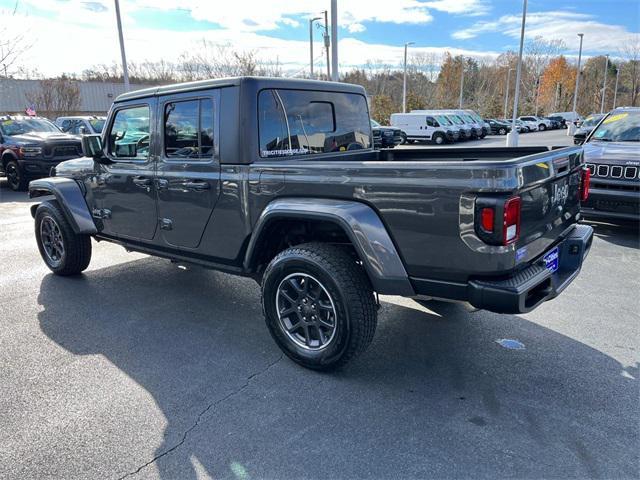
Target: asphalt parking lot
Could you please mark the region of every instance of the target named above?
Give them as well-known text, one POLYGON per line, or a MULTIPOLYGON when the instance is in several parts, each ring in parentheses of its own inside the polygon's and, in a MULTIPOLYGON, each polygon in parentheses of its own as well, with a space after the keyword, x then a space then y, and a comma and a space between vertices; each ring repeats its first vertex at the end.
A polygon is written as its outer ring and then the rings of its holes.
MULTIPOLYGON (((182 268, 165 260, 125 252, 120 246, 94 242, 93 260, 86 273, 73 279, 51 275, 38 255, 26 194, 10 192, 4 179, 0 179, 0 468, 0 478, 80 478, 245 479, 276 478, 638 478, 639 429, 640 245, 637 226, 596 224, 596 238, 581 275, 560 297, 525 315, 501 315, 435 302, 425 308, 408 299, 383 297, 377 333, 369 351, 342 371, 326 374, 305 370, 283 357, 266 330, 261 313, 258 287, 253 281, 197 268, 182 268), (510 349, 497 342, 504 339, 517 340, 523 348, 510 349)), ((528 135, 546 138, 570 140, 562 130, 528 135)))

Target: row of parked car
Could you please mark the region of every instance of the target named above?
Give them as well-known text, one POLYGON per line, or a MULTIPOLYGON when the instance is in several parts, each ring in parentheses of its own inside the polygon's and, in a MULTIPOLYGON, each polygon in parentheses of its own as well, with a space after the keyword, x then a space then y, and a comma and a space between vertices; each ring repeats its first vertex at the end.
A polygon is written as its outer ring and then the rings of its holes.
MULTIPOLYGON (((505 135, 511 131, 512 123, 510 119, 488 118, 483 119, 474 110, 413 110, 408 113, 393 113, 390 118, 391 126, 383 126, 372 120, 375 146, 379 148, 392 148, 399 144, 419 142, 426 142, 437 145, 461 141, 481 139, 488 135, 505 135)), ((520 116, 516 121, 516 127, 519 133, 525 133, 563 128, 567 128, 567 122, 574 122, 579 118, 574 112, 558 112, 546 117, 534 116, 520 116)))

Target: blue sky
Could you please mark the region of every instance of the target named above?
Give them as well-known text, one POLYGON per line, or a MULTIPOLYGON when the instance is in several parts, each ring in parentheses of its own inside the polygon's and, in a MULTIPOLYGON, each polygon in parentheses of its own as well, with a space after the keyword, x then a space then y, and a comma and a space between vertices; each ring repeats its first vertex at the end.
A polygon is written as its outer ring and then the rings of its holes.
MULTIPOLYGON (((240 49, 254 50, 266 60, 277 60, 287 68, 303 67, 308 60, 308 19, 330 6, 329 0, 233 0, 120 0, 123 17, 128 55, 132 61, 155 60, 175 60, 185 51, 194 49, 204 39, 212 43, 225 43, 240 49)), ((341 65, 350 69, 369 61, 394 65, 399 64, 403 42, 416 42, 411 51, 438 54, 447 50, 481 58, 491 57, 510 49, 517 50, 522 2, 516 0, 338 0, 341 65)), ((79 71, 91 64, 112 62, 119 58, 112 0, 19 0, 17 25, 28 25, 33 45, 25 59, 30 69, 36 68, 45 73, 59 73, 63 71, 79 71), (74 46, 70 55, 60 55, 60 42, 74 46)), ((527 37, 541 36, 548 40, 557 39, 565 42, 567 56, 576 55, 578 46, 577 32, 585 32, 584 51, 586 56, 608 53, 615 57, 622 45, 639 41, 640 0, 586 0, 567 2, 547 0, 528 0, 527 37)), ((15 4, 15 0, 0 0, 0 10, 5 17, 15 4)), ((322 68, 320 31, 316 30, 318 68, 322 68)))

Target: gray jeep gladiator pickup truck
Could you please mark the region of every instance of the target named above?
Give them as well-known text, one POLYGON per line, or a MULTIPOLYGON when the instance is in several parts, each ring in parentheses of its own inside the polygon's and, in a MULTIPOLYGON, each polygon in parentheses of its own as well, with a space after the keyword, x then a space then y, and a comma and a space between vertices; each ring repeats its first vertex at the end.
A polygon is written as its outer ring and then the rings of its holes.
POLYGON ((39 250, 48 267, 58 275, 78 274, 87 268, 91 258, 92 240, 115 242, 130 250, 255 278, 261 284, 263 309, 270 334, 291 359, 309 368, 328 369, 343 365, 371 343, 377 323, 377 294, 470 302, 474 307, 505 313, 525 313, 557 295, 576 277, 589 250, 593 231, 589 226, 579 225, 581 203, 588 194, 589 171, 583 165, 582 148, 475 148, 374 150, 364 88, 347 84, 314 81, 243 77, 156 87, 120 95, 111 108, 102 136, 83 137, 84 158, 60 163, 51 177, 30 182, 30 197, 53 196, 31 207, 39 250))

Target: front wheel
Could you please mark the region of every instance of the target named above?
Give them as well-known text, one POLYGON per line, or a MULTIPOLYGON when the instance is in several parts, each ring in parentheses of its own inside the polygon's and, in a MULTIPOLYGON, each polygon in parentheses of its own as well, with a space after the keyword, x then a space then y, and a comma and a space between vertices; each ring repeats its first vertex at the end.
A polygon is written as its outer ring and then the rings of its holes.
POLYGON ((432 142, 437 145, 441 145, 445 143, 445 139, 444 135, 440 133, 435 133, 432 138, 432 142))
POLYGON ((542 124, 539 125, 539 130, 541 131, 545 131, 546 129, 546 125, 542 124))
POLYGON ((308 243, 289 248, 276 256, 267 267, 262 280, 262 304, 267 326, 273 338, 286 355, 304 367, 319 370, 329 370, 342 366, 365 350, 373 339, 377 322, 377 312, 372 288, 364 270, 355 257, 346 249, 340 246, 317 243, 308 243))
POLYGON ((79 274, 87 268, 90 262, 92 250, 91 245, 91 240, 89 236, 76 234, 56 201, 47 201, 37 207, 35 219, 35 234, 39 251, 48 268, 55 274, 65 276, 79 274))
POLYGON ((28 181, 24 173, 17 162, 14 160, 10 160, 5 167, 5 172, 8 184, 11 189, 15 191, 22 191, 26 190, 28 185, 28 181))
POLYGON ((501 135, 506 135, 507 132, 505 128, 501 128, 498 130, 498 134, 501 135))
POLYGON ((407 143, 407 137, 405 133, 402 133, 401 136, 401 140, 400 144, 403 145, 407 143))

